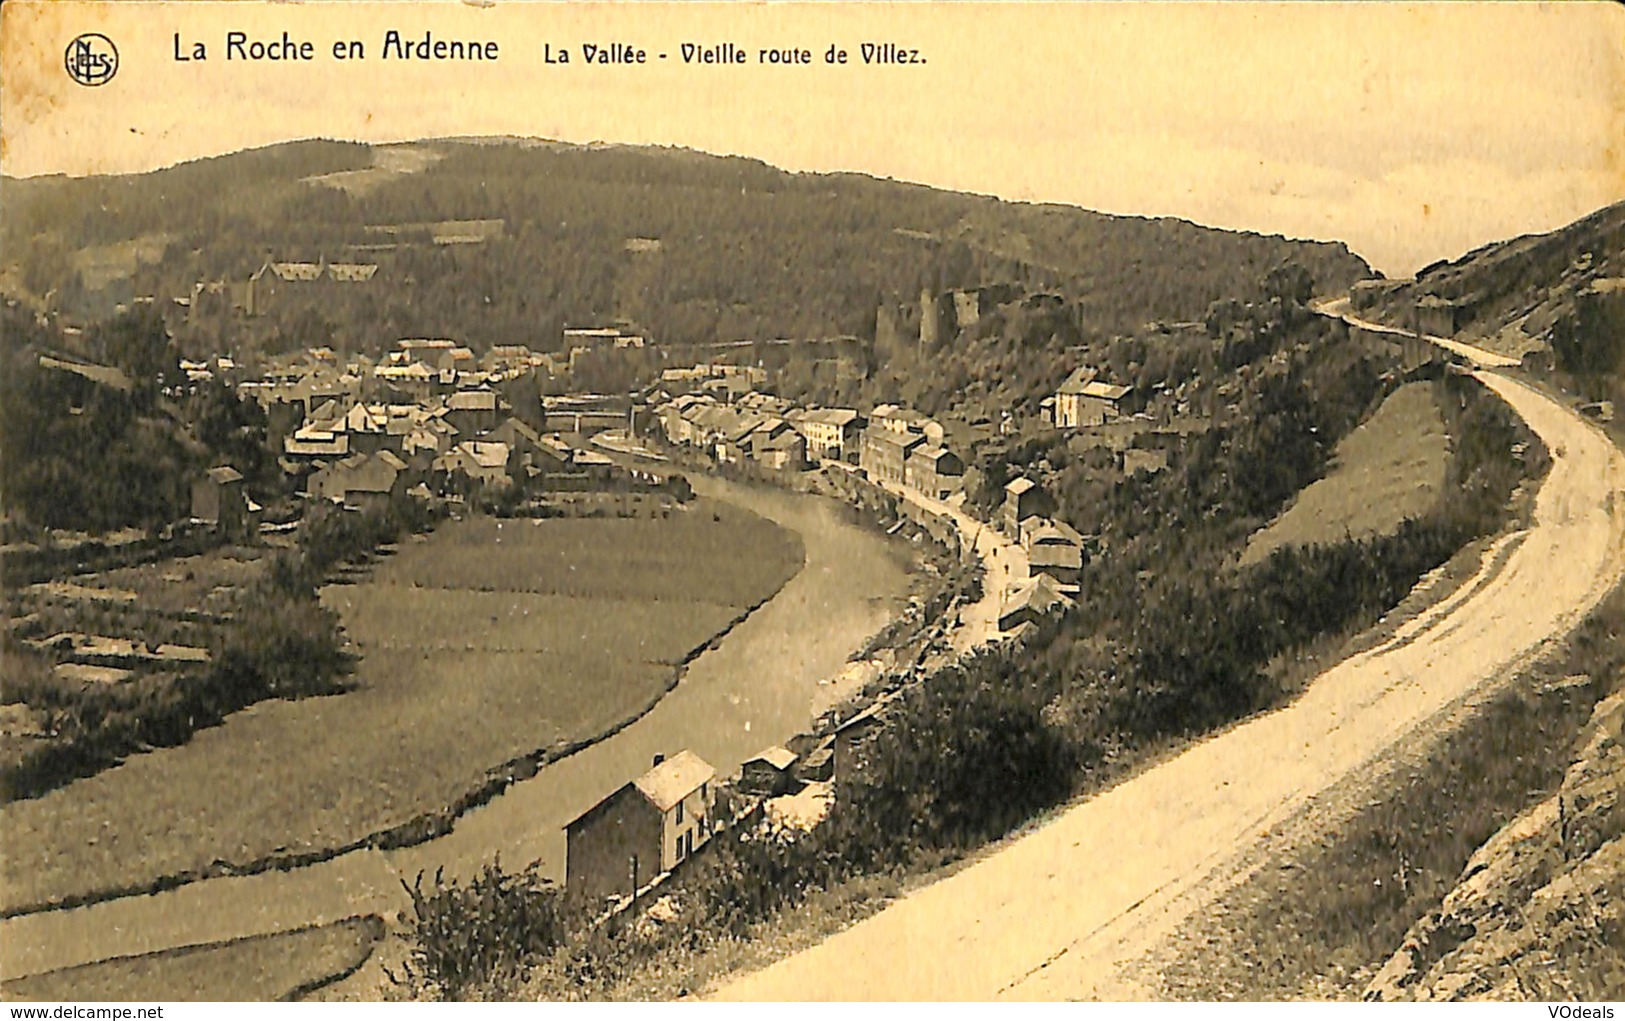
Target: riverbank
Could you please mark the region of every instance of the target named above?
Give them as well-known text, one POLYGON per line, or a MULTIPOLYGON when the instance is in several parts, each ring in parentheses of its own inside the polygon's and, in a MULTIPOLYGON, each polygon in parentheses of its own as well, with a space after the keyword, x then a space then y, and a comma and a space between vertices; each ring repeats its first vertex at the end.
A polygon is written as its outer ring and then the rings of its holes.
POLYGON ((643 769, 654 752, 690 747, 725 773, 750 754, 804 728, 821 682, 840 671, 850 654, 902 610, 909 586, 908 548, 851 523, 844 507, 831 501, 701 478, 702 495, 727 500, 801 534, 806 553, 806 565, 772 600, 737 625, 721 643, 693 660, 681 684, 642 718, 609 739, 547 766, 457 822, 452 832, 423 844, 394 851, 360 850, 308 867, 253 876, 208 879, 159 894, 5 920, 0 926, 0 968, 8 978, 109 957, 280 931, 361 914, 391 915, 406 904, 398 878, 444 866, 449 874, 469 875, 499 853, 505 863, 539 860, 550 874, 562 875, 563 823, 643 769))

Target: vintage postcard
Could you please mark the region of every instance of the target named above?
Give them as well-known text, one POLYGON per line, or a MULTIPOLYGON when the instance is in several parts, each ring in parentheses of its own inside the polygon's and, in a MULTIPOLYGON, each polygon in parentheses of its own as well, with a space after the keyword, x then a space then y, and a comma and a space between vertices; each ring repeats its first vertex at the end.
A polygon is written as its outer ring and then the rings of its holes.
POLYGON ((1618 4, 169 2, 8 1, 0 12, 0 602, 0 998, 152 1009, 181 1001, 1620 1000, 1625 988, 1625 8, 1618 4))

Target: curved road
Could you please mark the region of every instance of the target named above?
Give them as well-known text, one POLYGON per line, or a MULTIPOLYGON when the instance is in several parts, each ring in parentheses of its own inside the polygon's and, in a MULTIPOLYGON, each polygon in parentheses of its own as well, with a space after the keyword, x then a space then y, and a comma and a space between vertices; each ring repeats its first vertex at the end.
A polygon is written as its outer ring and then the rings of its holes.
MULTIPOLYGON (((1459 597, 1439 605, 1387 644, 1351 658, 1325 673, 1290 707, 1252 719, 1105 793, 1062 812, 1046 825, 806 951, 728 984, 715 995, 737 1000, 1120 999, 1145 995, 1121 974, 1123 967, 1174 929, 1235 857, 1317 793, 1369 761, 1441 709, 1522 664, 1547 641, 1567 634, 1625 573, 1625 459, 1598 429, 1530 387, 1494 373, 1478 372, 1478 379, 1508 402, 1553 451, 1552 469, 1537 497, 1532 525, 1498 568, 1485 567, 1459 597)), ((1499 356, 1467 349, 1479 365, 1499 356)))
POLYGON ((1029 567, 1026 551, 994 528, 980 521, 963 510, 964 493, 957 494, 953 502, 938 500, 908 488, 885 482, 876 482, 881 488, 931 513, 949 517, 963 541, 970 544, 983 567, 982 595, 976 602, 962 608, 951 636, 951 644, 956 653, 964 653, 998 639, 1001 634, 998 623, 1004 599, 1011 589, 1029 578, 1029 567))

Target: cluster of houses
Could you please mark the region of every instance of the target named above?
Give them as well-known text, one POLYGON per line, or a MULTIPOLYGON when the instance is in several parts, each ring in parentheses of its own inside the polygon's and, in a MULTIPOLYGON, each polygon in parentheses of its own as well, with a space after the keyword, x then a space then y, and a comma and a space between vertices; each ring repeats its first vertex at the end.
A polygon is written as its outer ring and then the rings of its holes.
MULTIPOLYGON (((307 405, 297 400, 276 402, 270 409, 280 437, 280 464, 288 475, 302 479, 309 496, 353 507, 391 500, 403 494, 462 498, 536 484, 543 475, 566 471, 575 453, 558 439, 544 435, 522 417, 495 391, 476 388, 410 402, 323 401, 307 405)), ((525 413, 534 422, 540 418, 540 407, 525 413)))
MULTIPOLYGON (((407 496, 461 500, 539 488, 545 479, 595 478, 606 474, 604 456, 566 443, 559 435, 545 432, 548 414, 538 387, 509 388, 509 384, 544 368, 528 349, 517 345, 495 347, 477 360, 468 348, 441 339, 406 339, 377 361, 362 357, 341 360, 325 347, 277 361, 258 379, 240 382, 238 393, 257 400, 267 412, 268 434, 283 470, 312 499, 360 510, 407 496)), ((241 475, 229 466, 217 466, 194 484, 191 515, 239 542, 256 533, 258 509, 244 491, 241 475)), ((219 363, 202 363, 198 371, 213 373, 219 363)))
POLYGON ((729 401, 704 390, 674 397, 657 406, 655 413, 667 442, 702 450, 721 464, 754 463, 773 470, 798 471, 819 464, 835 463, 857 466, 869 479, 908 487, 935 499, 944 499, 963 487, 964 461, 945 446, 942 426, 919 413, 890 404, 879 405, 866 415, 852 408, 802 408, 776 397, 750 390, 729 401))
POLYGON ((764 368, 718 363, 700 363, 693 366, 667 368, 661 371, 658 387, 668 395, 681 396, 695 394, 706 395, 720 401, 729 402, 739 399, 763 386, 768 378, 764 368))
POLYGON ((997 522, 1000 531, 1023 548, 1028 566, 1028 578, 1007 594, 1001 605, 998 624, 1001 631, 1014 633, 1065 606, 1078 594, 1081 570, 1094 550, 1094 541, 1054 515, 1057 506, 1050 495, 1030 479, 1020 476, 1008 482, 997 522))

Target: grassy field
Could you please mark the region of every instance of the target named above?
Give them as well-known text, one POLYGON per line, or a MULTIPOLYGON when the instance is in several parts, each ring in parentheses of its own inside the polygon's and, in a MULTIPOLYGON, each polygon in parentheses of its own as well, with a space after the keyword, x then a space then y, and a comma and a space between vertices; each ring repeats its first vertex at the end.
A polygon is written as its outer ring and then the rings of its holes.
POLYGON ((0 806, 0 824, 7 836, 0 906, 7 914, 48 902, 144 888, 157 878, 256 865, 269 858, 314 855, 440 814, 483 785, 499 766, 600 735, 643 711, 676 680, 676 666, 734 619, 775 591, 802 566, 802 546, 792 534, 746 511, 703 501, 667 520, 471 521, 448 523, 423 542, 407 541, 362 584, 329 586, 322 598, 340 611, 361 659, 353 690, 340 696, 259 703, 178 747, 135 756, 119 766, 41 797, 0 806))
POLYGON ((700 501, 695 508, 666 519, 469 520, 435 534, 431 549, 411 543, 372 572, 376 584, 432 588, 635 599, 656 602, 700 602, 746 606, 783 581, 788 559, 800 560, 787 547, 767 541, 770 523, 725 504, 700 501))
POLYGON ((1262 560, 1282 546, 1324 544, 1390 534, 1407 518, 1419 518, 1434 507, 1444 490, 1450 454, 1450 443, 1431 382, 1415 382, 1400 387, 1384 401, 1375 413, 1339 443, 1334 454, 1334 468, 1328 475, 1305 488, 1285 513, 1252 537, 1241 559, 1244 565, 1262 560))
POLYGON ((230 612, 236 605, 236 597, 262 575, 271 551, 264 548, 227 546, 196 556, 178 558, 108 571, 75 579, 78 584, 90 587, 135 593, 145 609, 171 612, 198 610, 220 613, 230 612))
POLYGON ((687 652, 703 644, 749 604, 697 602, 680 603, 618 598, 545 596, 519 592, 417 589, 370 583, 357 586, 333 586, 323 591, 323 604, 340 614, 348 634, 367 655, 383 650, 448 650, 482 654, 521 652, 571 656, 583 648, 603 649, 629 662, 676 665, 687 652))
POLYGON ((189 947, 79 966, 11 981, 0 987, 0 996, 9 1001, 283 1001, 351 973, 365 961, 384 931, 380 920, 368 916, 310 928, 213 945, 189 947))

